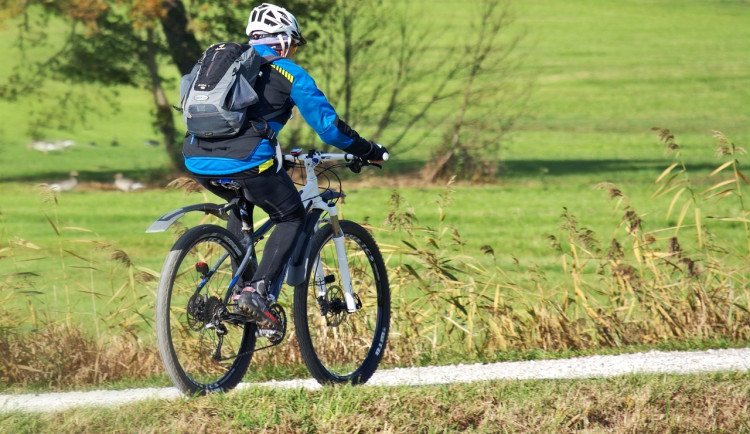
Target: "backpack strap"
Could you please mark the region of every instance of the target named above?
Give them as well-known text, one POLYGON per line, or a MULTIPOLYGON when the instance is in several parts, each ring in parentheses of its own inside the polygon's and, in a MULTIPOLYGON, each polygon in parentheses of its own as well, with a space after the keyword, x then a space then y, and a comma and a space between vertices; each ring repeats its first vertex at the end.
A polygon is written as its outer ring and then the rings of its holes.
POLYGON ((284 58, 277 55, 266 55, 261 57, 261 65, 272 63, 273 61, 284 58))
MULTIPOLYGON (((254 123, 252 128, 256 128, 256 131, 262 132, 267 134, 269 139, 273 139, 276 133, 267 126, 267 121, 276 117, 284 113, 289 109, 283 107, 282 109, 275 111, 265 115, 260 118, 266 124, 266 128, 258 130, 254 123)), ((261 65, 270 64, 275 61, 284 58, 276 55, 266 55, 261 57, 261 65)))
POLYGON ((276 138, 276 132, 269 126, 268 121, 286 112, 287 112, 288 108, 284 108, 254 119, 249 120, 250 126, 257 132, 267 139, 272 140, 276 138))
MULTIPOLYGON (((288 108, 283 108, 267 114, 255 119, 250 120, 250 126, 264 137, 272 141, 276 138, 276 132, 268 125, 268 121, 278 116, 287 112, 288 108)), ((283 58, 276 55, 266 55, 261 57, 261 65, 270 64, 276 60, 283 58)), ((277 153, 281 152, 277 141, 277 153)))
POLYGON ((283 108, 281 109, 265 115, 261 117, 264 120, 269 120, 274 118, 284 113, 289 109, 287 108, 283 108))

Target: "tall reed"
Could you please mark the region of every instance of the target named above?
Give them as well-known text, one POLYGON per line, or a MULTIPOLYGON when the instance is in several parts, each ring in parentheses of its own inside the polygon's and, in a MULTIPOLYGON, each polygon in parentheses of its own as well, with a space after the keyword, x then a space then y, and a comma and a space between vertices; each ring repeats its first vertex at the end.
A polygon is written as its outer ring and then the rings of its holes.
POLYGON ((706 222, 742 223, 745 241, 749 241, 748 216, 741 189, 747 182, 736 157, 744 151, 716 132, 718 154, 727 159, 706 177, 713 180, 728 172, 728 176, 700 191, 691 179, 673 134, 667 129, 657 129, 671 163, 655 180, 654 203, 666 198, 666 221, 676 212, 676 224, 660 227, 658 221, 649 221, 633 207, 627 195, 611 183, 596 186, 607 192, 621 218, 613 238, 603 242, 593 230, 586 228, 569 208, 562 211, 561 233, 547 236, 560 256, 568 281, 552 287, 539 270, 530 279, 520 281, 496 265, 482 266, 476 255, 495 253, 491 246, 484 246, 480 252, 468 253, 457 228, 445 223, 452 193, 450 184, 437 200, 438 224, 434 227, 422 226, 402 196, 394 192, 387 222, 401 237, 401 244, 385 248, 390 258, 394 304, 394 337, 390 348, 397 360, 418 363, 427 359, 465 355, 468 360, 514 349, 578 349, 720 339, 735 342, 750 341, 750 276, 750 247, 737 248, 734 234, 723 240, 706 222), (709 207, 729 198, 739 202, 737 215, 719 216, 709 207))
POLYGON ((0 220, 0 283, 0 361, 0 385, 36 383, 59 387, 65 384, 97 383, 135 374, 159 372, 159 367, 149 333, 157 272, 131 263, 126 253, 99 239, 89 229, 67 226, 57 216, 57 199, 52 191, 42 190, 42 201, 52 207, 44 216, 55 235, 52 242, 47 245, 9 236, 4 220, 0 220))
MULTIPOLYGON (((630 344, 647 344, 676 339, 706 340, 720 338, 735 341, 747 341, 750 337, 750 295, 747 290, 749 281, 747 270, 750 265, 750 252, 737 248, 733 234, 724 240, 708 226, 708 220, 730 222, 747 221, 747 213, 742 205, 738 216, 712 217, 709 207, 717 200, 735 197, 742 203, 741 185, 747 181, 739 170, 735 157, 740 152, 738 147, 731 146, 723 135, 716 133, 722 156, 732 157, 706 177, 714 178, 727 168, 735 169, 729 179, 720 181, 699 192, 680 157, 680 148, 670 130, 658 129, 667 154, 674 160, 656 179, 653 199, 669 199, 666 215, 667 219, 677 210, 678 216, 674 225, 647 230, 645 218, 631 204, 627 196, 613 184, 599 184, 615 202, 615 211, 621 213, 621 222, 615 236, 604 246, 591 231, 581 226, 573 215, 564 213, 565 242, 559 241, 557 245, 574 286, 571 297, 579 315, 590 323, 588 334, 595 345, 620 346, 630 344)), ((745 230, 744 237, 747 241, 749 233, 745 230)))

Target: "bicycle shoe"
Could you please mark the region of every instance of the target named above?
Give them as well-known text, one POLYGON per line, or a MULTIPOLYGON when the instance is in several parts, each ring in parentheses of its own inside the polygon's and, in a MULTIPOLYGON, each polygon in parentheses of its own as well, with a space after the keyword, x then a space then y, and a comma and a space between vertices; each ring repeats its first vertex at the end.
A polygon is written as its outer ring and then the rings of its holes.
POLYGON ((239 295, 235 295, 232 299, 236 299, 239 312, 255 321, 260 328, 264 328, 277 329, 280 325, 279 321, 270 311, 263 296, 252 287, 245 287, 239 295))

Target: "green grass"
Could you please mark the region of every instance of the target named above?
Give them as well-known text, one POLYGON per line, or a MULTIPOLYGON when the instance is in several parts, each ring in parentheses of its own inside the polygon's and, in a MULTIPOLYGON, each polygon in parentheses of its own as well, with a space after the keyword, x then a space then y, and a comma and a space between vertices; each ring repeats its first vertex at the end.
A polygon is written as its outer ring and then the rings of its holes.
MULTIPOLYGON (((71 267, 87 265, 79 258, 66 254, 61 262, 59 240, 66 241, 66 249, 72 249, 79 255, 107 265, 111 249, 101 250, 100 243, 106 243, 125 252, 135 265, 157 271, 175 239, 173 233, 145 234, 145 230, 158 216, 183 205, 214 200, 212 196, 186 195, 179 191, 156 189, 128 194, 117 191, 76 191, 60 194, 56 204, 43 201, 44 197, 33 185, 7 182, 4 186, 4 203, 0 209, 8 242, 20 239, 37 244, 42 250, 27 250, 28 257, 45 256, 47 260, 18 262, 14 271, 39 273, 35 288, 47 294, 55 283, 61 288, 62 262, 71 267), (56 236, 55 227, 60 231, 60 238, 56 236)), ((595 179, 562 182, 558 176, 550 179, 482 186, 454 186, 453 200, 447 212, 446 222, 457 229, 465 243, 464 249, 467 254, 479 257, 484 264, 492 264, 492 258, 481 253, 481 247, 487 245, 493 248, 497 262, 508 271, 522 272, 530 267, 539 267, 547 273, 552 286, 560 284, 564 277, 557 255, 550 247, 546 235, 557 233, 563 221, 560 217, 565 207, 584 219, 585 225, 593 229, 605 240, 613 235, 621 217, 614 214, 605 191, 594 189, 595 179)), ((389 211, 388 202, 393 190, 386 188, 358 188, 346 189, 348 194, 343 210, 345 219, 367 222, 377 228, 382 226, 389 211)), ((400 188, 398 193, 414 208, 420 226, 436 228, 439 216, 435 202, 444 187, 400 188)), ((654 224, 664 223, 664 204, 657 208, 647 206, 650 192, 638 185, 630 192, 626 185, 620 187, 630 194, 635 207, 652 213, 654 224)), ((375 235, 382 245, 401 245, 400 234, 378 231, 375 235)), ((102 266, 93 277, 105 287, 110 285, 108 274, 102 266)), ((90 308, 90 296, 83 293, 76 296, 81 301, 73 303, 86 311, 90 308)), ((79 281, 89 282, 90 270, 70 270, 79 281)), ((201 214, 193 213, 183 220, 191 226, 198 222, 201 214)), ((716 224, 717 231, 727 224, 716 224)))
MULTIPOLYGON (((153 316, 154 282, 167 251, 175 239, 174 233, 144 234, 144 230, 159 215, 183 205, 214 199, 203 195, 187 196, 178 191, 155 189, 128 194, 113 190, 91 191, 92 184, 77 191, 62 194, 52 203, 32 185, 7 182, 5 195, 10 199, 2 212, 5 242, 12 246, 20 246, 27 240, 37 248, 16 248, 12 256, 13 274, 26 274, 26 286, 13 285, 16 296, 7 300, 13 311, 20 312, 31 307, 37 312, 31 322, 23 325, 38 327, 37 316, 47 315, 70 322, 70 317, 77 318, 90 333, 105 325, 85 318, 133 310, 139 314, 127 322, 143 332, 146 343, 154 340, 148 324, 153 316), (126 256, 135 267, 113 264, 113 258, 126 256), (138 277, 144 273, 152 278, 148 282, 138 277)), ((436 229, 455 228, 461 236, 461 246, 439 245, 440 254, 461 268, 460 254, 476 258, 476 263, 491 268, 496 266, 505 273, 522 296, 508 299, 517 308, 528 305, 533 296, 552 297, 570 290, 570 272, 562 267, 560 254, 551 248, 549 234, 565 240, 562 214, 566 209, 580 220, 580 225, 592 230, 604 249, 612 238, 622 238, 625 232, 621 225, 622 216, 608 198, 606 191, 594 188, 596 174, 558 176, 541 174, 538 179, 507 180, 497 185, 417 188, 399 188, 399 195, 413 208, 418 220, 415 226, 436 229), (440 192, 452 190, 442 222, 437 203, 440 192), (534 296, 531 281, 544 277, 542 292, 534 296), (492 248, 494 256, 483 253, 488 246, 492 248)), ((386 253, 392 271, 404 263, 419 264, 418 260, 404 253, 403 232, 380 230, 392 208, 387 205, 394 190, 386 188, 363 188, 355 185, 347 192, 344 218, 366 222, 376 228, 376 237, 386 253)), ((611 170, 599 181, 617 180, 636 211, 645 216, 645 230, 674 226, 676 217, 665 219, 669 198, 655 201, 650 198, 655 188, 638 182, 647 174, 636 172, 635 181, 628 181, 618 170, 611 170)), ((735 236, 742 224, 707 220, 706 227, 731 250, 743 250, 743 238, 735 236)), ((704 207, 714 215, 735 216, 742 214, 736 201, 728 200, 704 207)), ((695 188, 700 191, 717 181, 694 177, 695 188)), ((399 294, 407 300, 419 300, 419 293, 408 290, 399 294)), ((190 226, 197 224, 201 216, 195 212, 183 220, 190 226)), ((481 273, 465 272, 464 279, 483 278, 481 273)), ((689 237, 680 240, 689 249, 696 241, 689 237)), ((588 267, 589 279, 597 280, 596 269, 588 267)), ((114 318, 104 323, 111 329, 118 323, 114 318)), ((607 296, 594 295, 604 303, 607 296)), ((434 354, 424 356, 434 363, 434 354)))
POLYGON ((528 35, 521 47, 527 57, 525 68, 529 75, 537 75, 537 91, 530 101, 531 117, 522 120, 505 157, 511 160, 547 156, 552 159, 629 159, 650 158, 647 136, 649 127, 657 125, 680 131, 685 147, 693 146, 712 130, 721 130, 745 143, 750 132, 747 128, 748 78, 743 72, 749 67, 747 57, 740 54, 747 46, 749 28, 742 23, 748 7, 744 2, 661 1, 657 2, 635 1, 620 2, 614 7, 606 2, 592 1, 569 3, 549 0, 515 5, 519 24, 527 29, 528 35))
POLYGON ((194 432, 199 431, 252 432, 506 432, 567 432, 581 430, 627 432, 681 431, 710 432, 747 432, 750 428, 746 405, 750 384, 750 377, 745 373, 720 373, 682 376, 664 375, 641 375, 601 379, 579 380, 495 381, 486 383, 407 387, 329 387, 319 391, 251 389, 193 399, 167 402, 150 401, 113 408, 76 409, 52 414, 0 414, 0 428, 8 432, 122 432, 145 431, 194 432))

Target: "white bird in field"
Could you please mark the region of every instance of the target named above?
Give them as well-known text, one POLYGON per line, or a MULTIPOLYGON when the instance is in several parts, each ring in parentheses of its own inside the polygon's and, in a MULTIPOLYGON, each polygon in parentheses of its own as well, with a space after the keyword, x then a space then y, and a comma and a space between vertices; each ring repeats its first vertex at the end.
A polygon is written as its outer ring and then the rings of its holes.
POLYGON ((123 177, 123 173, 117 173, 114 177, 116 187, 120 190, 127 192, 133 191, 144 187, 144 185, 131 179, 123 177))
POLYGON ((75 171, 70 171, 70 178, 65 180, 50 184, 49 187, 50 190, 60 192, 73 190, 77 186, 78 182, 77 177, 79 172, 75 171))
POLYGON ((59 140, 54 142, 40 141, 34 141, 28 145, 29 148, 45 153, 45 154, 49 152, 61 151, 76 144, 73 140, 59 140))

